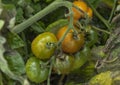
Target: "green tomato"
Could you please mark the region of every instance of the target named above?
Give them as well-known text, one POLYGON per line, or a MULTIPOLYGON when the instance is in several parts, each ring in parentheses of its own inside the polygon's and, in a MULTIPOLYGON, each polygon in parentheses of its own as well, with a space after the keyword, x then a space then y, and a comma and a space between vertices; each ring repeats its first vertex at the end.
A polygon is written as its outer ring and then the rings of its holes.
POLYGON ((59 56, 57 56, 56 60, 55 58, 54 66, 54 70, 59 74, 68 74, 71 70, 73 66, 74 61, 74 57, 66 54, 62 54, 59 56))
POLYGON ((33 82, 40 83, 44 81, 48 78, 49 69, 45 67, 42 67, 42 63, 44 63, 42 61, 35 57, 31 57, 27 60, 26 67, 26 73, 28 78, 33 82))
POLYGON ((84 46, 84 49, 81 51, 77 53, 76 53, 74 62, 73 67, 73 71, 80 68, 82 66, 86 63, 91 56, 91 52, 89 47, 84 46))
POLYGON ((39 35, 32 41, 31 48, 33 53, 37 58, 42 59, 49 59, 54 52, 55 50, 55 44, 57 41, 56 37, 53 33, 47 32, 45 32, 39 35))
POLYGON ((111 73, 113 72, 107 71, 105 72, 103 72, 95 76, 90 80, 89 85, 112 85, 112 80, 111 75, 112 77, 111 73))

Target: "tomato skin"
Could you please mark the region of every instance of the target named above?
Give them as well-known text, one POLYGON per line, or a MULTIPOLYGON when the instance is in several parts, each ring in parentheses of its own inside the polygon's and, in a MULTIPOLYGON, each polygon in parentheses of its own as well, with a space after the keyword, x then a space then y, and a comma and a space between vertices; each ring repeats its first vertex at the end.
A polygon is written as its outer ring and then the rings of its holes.
POLYGON ((71 72, 73 66, 74 60, 74 56, 72 56, 67 54, 63 54, 61 55, 56 57, 54 64, 54 68, 53 69, 59 74, 67 74, 71 72))
POLYGON ((55 45, 54 45, 57 41, 57 40, 56 36, 52 33, 48 32, 43 32, 45 33, 40 34, 32 41, 31 48, 33 53, 37 58, 42 59, 49 59, 54 52, 55 50, 55 45), (51 43, 53 44, 50 44, 51 43), (48 45, 49 44, 51 45, 48 45))
POLYGON ((87 14, 89 18, 92 18, 93 14, 93 12, 91 8, 89 6, 88 9, 87 14))
MULTIPOLYGON (((62 43, 62 50, 67 53, 74 53, 78 51, 79 49, 80 51, 80 49, 83 45, 85 40, 84 39, 84 34, 82 33, 78 33, 77 36, 78 39, 75 39, 74 36, 74 32, 72 28, 67 34, 64 39, 62 43)), ((68 26, 65 26, 61 28, 58 32, 56 36, 59 41, 60 39, 64 34, 68 28, 68 26)), ((81 31, 79 30, 75 30, 79 32, 81 31)), ((76 27, 76 29, 77 29, 77 28, 76 27)))
POLYGON ((86 63, 91 56, 91 51, 89 47, 84 46, 83 50, 77 53, 76 52, 75 59, 73 66, 73 71, 80 68, 82 66, 86 63))
MULTIPOLYGON (((89 82, 89 85, 119 85, 119 84, 114 84, 114 79, 115 77, 113 78, 111 77, 111 75, 116 73, 112 73, 112 71, 105 71, 105 72, 102 72, 94 76, 94 77, 92 77, 89 82)), ((118 79, 119 79, 119 78, 118 79)), ((118 81, 119 81, 119 80, 118 81)))
MULTIPOLYGON (((79 8, 84 12, 87 12, 88 11, 88 7, 86 3, 83 1, 74 1, 73 4, 79 8)), ((77 9, 73 7, 72 9, 74 14, 73 15, 74 19, 77 20, 84 16, 83 14, 82 16, 82 12, 81 14, 77 9)))
POLYGON ((27 60, 26 67, 26 73, 28 78, 32 81, 38 83, 40 83, 46 80, 48 76, 49 69, 44 67, 41 67, 40 65, 41 61, 37 58, 35 57, 31 57, 27 60))
MULTIPOLYGON (((80 18, 82 18, 86 16, 83 14, 86 13, 90 19, 91 17, 92 19, 93 13, 93 12, 91 8, 82 0, 77 0, 79 1, 74 1, 73 4, 77 7, 83 11, 84 13, 80 13, 80 11, 74 7, 72 9, 73 13, 73 17, 74 21, 73 20, 74 25, 80 18)), ((69 17, 68 18, 69 20, 69 17)))

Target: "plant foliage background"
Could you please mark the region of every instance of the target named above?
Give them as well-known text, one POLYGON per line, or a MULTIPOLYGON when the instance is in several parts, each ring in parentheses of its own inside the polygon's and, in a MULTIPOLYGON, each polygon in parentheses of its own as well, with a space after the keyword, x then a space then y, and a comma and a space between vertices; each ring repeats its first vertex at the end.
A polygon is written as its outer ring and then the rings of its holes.
MULTIPOLYGON (((38 85, 28 80, 25 71, 25 64, 27 60, 31 54, 31 49, 30 45, 33 38, 39 34, 45 31, 45 30, 48 26, 49 25, 58 20, 66 18, 65 15, 67 12, 67 8, 63 7, 58 8, 58 9, 51 12, 36 22, 20 33, 16 34, 11 32, 10 29, 14 27, 14 26, 23 22, 37 13, 45 8, 49 5, 55 1, 53 0, 0 0, 0 85, 38 85)), ((106 71, 111 71, 115 72, 119 70, 120 66, 119 62, 120 60, 120 53, 119 55, 120 49, 120 32, 119 23, 120 17, 118 17, 114 22, 114 24, 110 23, 111 28, 113 25, 113 28, 110 35, 103 32, 98 31, 95 33, 98 33, 98 38, 96 38, 97 43, 95 44, 93 48, 91 48, 92 54, 92 60, 87 63, 86 63, 79 69, 76 72, 69 75, 65 79, 64 84, 67 85, 82 85, 83 83, 87 83, 93 76, 99 73, 106 71), (110 63, 104 63, 104 60, 110 60, 115 58, 117 58, 117 61, 110 63), (102 51, 106 52, 104 53, 109 57, 101 57, 102 54, 101 52, 101 47, 103 48, 102 51), (101 65, 95 68, 95 66, 96 62, 97 62, 101 65), (115 34, 115 37, 112 36, 112 34, 115 34), (101 54, 97 54, 95 53, 101 53, 101 54), (96 70, 98 71, 96 73, 95 69, 96 70)), ((95 9, 101 14, 101 16, 108 20, 111 12, 114 6, 114 0, 86 0, 86 2, 88 1, 93 7, 95 9)), ((97 16, 98 15, 94 14, 91 24, 104 30, 105 30, 109 31, 103 23, 97 16)), ((119 6, 120 2, 119 0, 116 6, 116 9, 114 9, 114 13, 112 17, 112 18, 120 14, 120 4, 119 6)), ((61 76, 56 74, 52 76, 56 79, 51 80, 52 84, 56 84, 55 80, 59 80, 61 76)), ((120 75, 118 71, 117 75, 120 81, 120 75)), ((71 2, 74 0, 65 0, 71 2)), ((45 85, 45 83, 41 84, 39 85, 45 85)), ((106 85, 108 84, 103 84, 106 85)))

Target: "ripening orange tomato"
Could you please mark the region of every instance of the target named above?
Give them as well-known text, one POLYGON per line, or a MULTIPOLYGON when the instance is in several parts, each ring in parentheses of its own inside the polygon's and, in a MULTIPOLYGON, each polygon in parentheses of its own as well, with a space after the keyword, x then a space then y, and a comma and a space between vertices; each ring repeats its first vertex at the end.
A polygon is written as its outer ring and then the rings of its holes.
POLYGON ((73 17, 74 21, 72 22, 76 23, 80 18, 84 17, 84 15, 85 12, 87 14, 90 19, 93 15, 93 12, 91 8, 82 0, 77 0, 79 1, 74 1, 73 4, 83 11, 84 13, 82 13, 80 11, 74 7, 72 9, 73 13, 73 17))
MULTIPOLYGON (((78 33, 79 34, 75 34, 74 30, 72 29, 68 32, 63 41, 61 47, 62 45, 62 50, 67 53, 74 53, 78 51, 79 49, 80 51, 81 46, 82 48, 85 40, 84 38, 84 34, 79 30, 77 29, 79 28, 75 28, 78 33)), ((61 38, 64 34, 68 28, 68 26, 65 26, 61 28, 60 29, 58 32, 56 36, 59 41, 61 38)))
POLYGON ((89 6, 88 9, 87 13, 88 17, 92 18, 93 14, 93 12, 91 8, 89 6))
MULTIPOLYGON (((88 8, 87 4, 83 1, 74 1, 73 4, 79 8, 84 12, 87 12, 88 8)), ((80 11, 73 7, 72 9, 74 14, 73 15, 74 19, 79 19, 84 16, 84 14, 83 16, 81 12, 80 14, 80 11)))

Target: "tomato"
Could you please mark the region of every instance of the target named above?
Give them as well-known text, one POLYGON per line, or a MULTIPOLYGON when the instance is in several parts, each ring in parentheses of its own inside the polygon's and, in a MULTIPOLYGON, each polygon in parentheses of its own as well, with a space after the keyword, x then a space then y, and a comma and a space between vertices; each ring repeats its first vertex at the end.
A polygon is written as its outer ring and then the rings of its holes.
POLYGON ((75 60, 73 66, 73 71, 80 68, 82 66, 86 63, 91 56, 91 52, 89 47, 84 46, 83 50, 75 54, 75 60))
MULTIPOLYGON (((83 1, 74 1, 73 4, 79 8, 84 12, 87 12, 88 8, 87 4, 83 1)), ((80 13, 80 11, 73 7, 72 9, 74 14, 73 13, 73 18, 76 20, 81 19, 79 18, 83 17, 82 13, 80 13)))
POLYGON ((89 6, 88 9, 87 13, 88 17, 92 18, 93 14, 93 12, 91 8, 89 6))
POLYGON ((42 61, 35 57, 31 57, 27 60, 26 67, 26 73, 28 78, 33 82, 40 83, 46 80, 48 76, 49 69, 46 67, 42 67, 42 63, 44 63, 42 61))
POLYGON ((47 32, 40 34, 32 41, 31 48, 33 53, 37 58, 44 59, 49 59, 54 52, 55 50, 55 43, 57 42, 57 38, 56 37, 53 33, 47 32))
POLYGON ((62 55, 58 55, 55 60, 54 65, 54 70, 59 74, 68 74, 70 72, 74 62, 74 56, 73 56, 66 54, 60 54, 62 55))
MULTIPOLYGON (((83 0, 78 0, 80 1, 74 1, 73 4, 83 11, 83 12, 87 14, 90 19, 93 15, 93 12, 91 8, 89 7, 88 6, 83 0)), ((82 13, 80 13, 80 11, 74 7, 72 9, 73 13, 73 17, 74 21, 72 22, 76 23, 80 18, 84 17, 84 14, 82 13)))
MULTIPOLYGON (((82 48, 85 40, 84 39, 84 35, 81 31, 76 28, 76 30, 78 33, 79 34, 75 34, 72 28, 71 30, 70 30, 65 37, 62 43, 62 50, 67 53, 74 53, 78 51, 79 49, 80 51, 81 46, 82 48)), ((68 26, 65 26, 61 28, 60 29, 58 32, 56 36, 59 41, 60 39, 64 34, 68 28, 68 26)))
MULTIPOLYGON (((114 82, 114 78, 112 78, 112 75, 116 73, 112 73, 111 71, 105 71, 103 72, 102 72, 92 77, 89 82, 89 85, 119 85, 119 83, 117 84, 118 83, 114 84, 113 80, 114 82)), ((119 81, 119 80, 118 79, 118 81, 119 81)))

